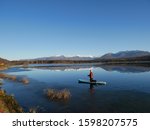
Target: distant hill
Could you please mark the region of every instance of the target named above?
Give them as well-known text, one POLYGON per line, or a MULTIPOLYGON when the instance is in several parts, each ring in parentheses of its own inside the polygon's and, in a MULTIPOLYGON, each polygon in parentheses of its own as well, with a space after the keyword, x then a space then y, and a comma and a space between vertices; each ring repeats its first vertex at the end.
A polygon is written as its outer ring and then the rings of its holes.
POLYGON ((18 60, 21 62, 22 61, 41 61, 45 62, 50 61, 54 61, 56 62, 61 61, 59 62, 65 61, 69 62, 70 61, 82 61, 80 62, 86 61, 84 62, 90 61, 88 62, 96 61, 109 60, 116 59, 120 59, 135 58, 139 57, 148 56, 150 55, 150 52, 146 51, 142 51, 137 50, 133 51, 121 51, 117 53, 108 53, 100 57, 94 57, 90 56, 92 57, 88 56, 90 57, 86 56, 88 57, 78 56, 72 56, 70 57, 62 55, 58 56, 43 57, 31 59, 18 60))
POLYGON ((117 53, 108 53, 104 55, 101 57, 99 58, 102 59, 114 59, 129 58, 138 57, 149 56, 150 54, 150 52, 146 51, 135 50, 133 51, 121 51, 117 53))
POLYGON ((6 60, 1 58, 1 62, 2 61, 6 63, 8 62, 12 65, 19 65, 36 64, 51 64, 55 63, 66 64, 83 63, 116 63, 137 63, 135 62, 142 63, 150 63, 150 52, 146 51, 135 50, 131 51, 121 51, 117 53, 108 53, 104 55, 101 57, 88 57, 76 56, 68 57, 63 55, 59 56, 41 57, 42 58, 28 59, 12 61, 10 62, 6 60))
POLYGON ((128 60, 135 61, 150 61, 150 54, 148 55, 137 57, 128 58, 128 60))
POLYGON ((50 61, 57 60, 68 60, 77 61, 88 60, 92 60, 95 58, 93 57, 85 57, 77 56, 67 57, 63 55, 59 56, 57 56, 45 57, 33 59, 31 60, 46 60, 50 61))
POLYGON ((9 63, 9 61, 5 59, 1 58, 0 59, 0 70, 4 70, 8 68, 7 67, 9 63))
POLYGON ((1 58, 0 59, 0 65, 7 64, 9 61, 5 59, 1 58))

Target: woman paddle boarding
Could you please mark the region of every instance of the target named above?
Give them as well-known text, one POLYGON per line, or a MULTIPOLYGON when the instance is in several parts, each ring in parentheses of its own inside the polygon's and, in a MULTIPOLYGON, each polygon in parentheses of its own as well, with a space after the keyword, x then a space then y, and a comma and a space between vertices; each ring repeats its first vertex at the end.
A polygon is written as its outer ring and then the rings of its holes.
POLYGON ((89 76, 90 80, 91 83, 93 80, 93 73, 91 69, 90 72, 88 76, 89 76))

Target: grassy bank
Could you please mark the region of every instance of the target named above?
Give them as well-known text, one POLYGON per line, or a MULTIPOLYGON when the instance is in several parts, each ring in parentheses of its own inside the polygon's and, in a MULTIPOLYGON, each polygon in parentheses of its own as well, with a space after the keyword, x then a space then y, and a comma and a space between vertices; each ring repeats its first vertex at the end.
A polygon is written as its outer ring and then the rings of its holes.
POLYGON ((8 66, 1 66, 0 64, 0 71, 8 69, 8 66))
POLYGON ((23 109, 22 109, 14 98, 15 97, 6 94, 4 90, 0 90, 0 113, 22 113, 23 111, 23 109))

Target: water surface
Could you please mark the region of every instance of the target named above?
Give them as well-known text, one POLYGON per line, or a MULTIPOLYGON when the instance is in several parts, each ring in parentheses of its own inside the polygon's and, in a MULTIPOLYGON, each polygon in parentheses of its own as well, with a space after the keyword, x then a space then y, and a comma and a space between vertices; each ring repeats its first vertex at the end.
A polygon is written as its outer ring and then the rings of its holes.
POLYGON ((7 93, 14 95, 16 99, 26 112, 28 112, 30 108, 37 108, 37 112, 150 112, 150 68, 142 66, 124 66, 96 65, 89 64, 79 65, 67 65, 63 64, 59 65, 59 64, 55 65, 55 64, 51 65, 45 64, 47 65, 30 65, 29 68, 19 68, 17 67, 11 68, 3 72, 11 75, 15 75, 18 77, 27 77, 30 81, 29 85, 25 85, 21 83, 7 80, 4 81, 3 89, 5 89, 7 93), (71 92, 71 96, 70 100, 66 102, 52 101, 48 100, 44 92, 44 90, 50 88, 58 90, 67 89, 71 92), (78 79, 88 79, 89 69, 92 69, 94 74, 94 78, 99 81, 104 81, 108 84, 104 86, 94 86, 94 88, 90 90, 90 85, 86 84, 79 84, 78 79))

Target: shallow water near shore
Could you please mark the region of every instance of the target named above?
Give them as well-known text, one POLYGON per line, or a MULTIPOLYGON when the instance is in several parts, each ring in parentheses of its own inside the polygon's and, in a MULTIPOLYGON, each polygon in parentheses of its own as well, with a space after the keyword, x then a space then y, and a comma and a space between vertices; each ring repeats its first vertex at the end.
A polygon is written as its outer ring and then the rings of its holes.
POLYGON ((150 68, 141 66, 116 66, 84 64, 84 65, 62 65, 56 64, 58 65, 53 64, 49 65, 48 64, 44 65, 31 65, 27 68, 20 68, 14 67, 2 72, 12 75, 16 75, 18 77, 27 77, 31 83, 27 84, 23 84, 18 82, 6 80, 2 81, 4 82, 2 88, 5 89, 8 94, 13 94, 18 102, 23 108, 25 112, 28 112, 30 108, 36 108, 38 112, 95 112, 150 112, 150 68), (70 91, 71 95, 70 100, 66 101, 53 101, 48 99, 44 93, 44 89, 45 90, 49 88, 59 90, 66 89, 70 91), (94 77, 97 81, 103 81, 107 82, 107 85, 101 86, 94 86, 91 90, 89 84, 79 84, 77 79, 83 79, 88 80, 89 69, 93 69, 94 77))

